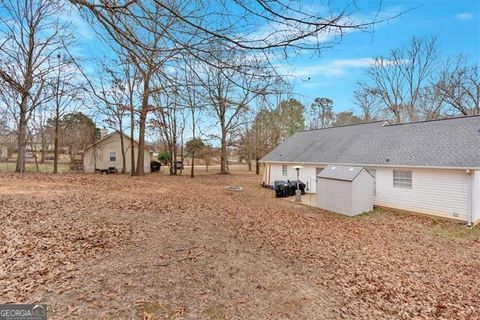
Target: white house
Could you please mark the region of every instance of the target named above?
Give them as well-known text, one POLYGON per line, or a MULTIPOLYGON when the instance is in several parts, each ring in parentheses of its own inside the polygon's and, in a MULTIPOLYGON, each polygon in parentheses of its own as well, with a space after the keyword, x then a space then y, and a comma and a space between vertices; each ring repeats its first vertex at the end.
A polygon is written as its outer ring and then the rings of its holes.
POLYGON ((265 165, 263 184, 272 185, 275 180, 296 180, 296 173, 292 166, 300 164, 304 166, 300 171, 300 180, 306 183, 308 193, 316 193, 317 176, 329 165, 364 167, 375 177, 373 195, 374 205, 395 208, 454 219, 472 224, 480 222, 480 116, 469 116, 440 120, 424 121, 401 124, 389 124, 386 120, 369 123, 298 132, 280 145, 261 160, 265 165))
MULTIPOLYGON (((131 170, 131 141, 129 136, 116 132, 105 135, 98 141, 83 150, 83 165, 85 173, 94 173, 96 170, 107 169, 114 166, 119 172, 122 171, 123 165, 121 143, 121 139, 123 139, 126 164, 126 171, 128 174, 131 170)), ((144 160, 144 172, 149 173, 150 171, 151 152, 149 149, 145 148, 143 152, 144 160)), ((138 160, 138 143, 135 141, 134 145, 135 163, 136 164, 138 160)))

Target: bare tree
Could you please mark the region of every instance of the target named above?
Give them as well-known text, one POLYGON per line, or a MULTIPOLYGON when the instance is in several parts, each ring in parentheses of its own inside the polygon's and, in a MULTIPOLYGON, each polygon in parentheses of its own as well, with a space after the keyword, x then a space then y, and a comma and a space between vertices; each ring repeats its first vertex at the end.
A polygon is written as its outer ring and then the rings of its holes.
POLYGON ((436 67, 439 63, 436 45, 436 38, 425 39, 417 38, 413 38, 408 46, 404 46, 398 49, 392 50, 388 56, 375 58, 368 69, 367 74, 373 83, 370 92, 378 97, 384 106, 393 116, 396 122, 411 121, 415 121, 419 119, 419 102, 423 94, 423 89, 430 84, 436 67))
POLYGON ((68 58, 62 57, 59 52, 57 56, 56 74, 54 78, 50 81, 49 86, 50 94, 52 95, 54 128, 54 162, 53 173, 58 173, 59 150, 60 130, 60 119, 68 112, 74 112, 82 105, 85 89, 80 81, 80 78, 75 66, 68 58))
POLYGON ((173 18, 183 29, 171 28, 165 19, 156 19, 157 28, 151 28, 151 32, 166 33, 176 48, 195 56, 201 56, 210 41, 222 41, 227 47, 245 50, 263 50, 292 48, 298 50, 319 50, 342 37, 345 32, 352 30, 365 30, 380 22, 392 19, 400 15, 382 17, 378 14, 381 9, 381 1, 378 1, 378 12, 373 19, 352 15, 359 12, 354 0, 342 7, 327 4, 327 8, 323 7, 321 11, 311 6, 307 7, 299 2, 286 2, 278 0, 260 0, 251 2, 240 0, 234 0, 227 3, 223 0, 213 0, 207 4, 202 1, 151 0, 142 2, 129 0, 113 2, 97 2, 85 0, 70 0, 71 3, 91 14, 99 24, 103 26, 113 39, 136 46, 144 46, 135 32, 130 32, 124 19, 129 19, 131 25, 146 25, 148 19, 153 19, 160 9, 163 13, 163 17, 173 18), (241 34, 237 30, 244 30, 241 34))
POLYGON ((201 111, 204 107, 202 103, 202 99, 203 95, 200 91, 201 87, 198 81, 198 78, 196 74, 193 70, 192 66, 186 63, 185 68, 185 79, 184 88, 182 96, 183 96, 187 107, 190 111, 191 128, 192 132, 192 137, 190 143, 191 167, 190 177, 194 179, 195 173, 195 158, 203 147, 201 141, 201 139, 197 138, 196 132, 201 111))
POLYGON ((480 88, 479 69, 478 65, 468 65, 467 59, 462 56, 455 58, 447 59, 441 71, 439 81, 436 83, 435 88, 442 96, 447 104, 457 112, 463 115, 471 115, 480 114, 480 88))
POLYGON ((429 120, 439 119, 452 116, 452 114, 447 107, 445 96, 434 83, 422 89, 422 93, 419 99, 418 108, 417 112, 422 119, 429 120))
POLYGON ((6 91, 15 96, 15 101, 18 141, 18 154, 16 172, 25 172, 25 154, 27 142, 28 122, 32 116, 33 112, 43 101, 47 80, 55 70, 52 60, 65 44, 65 26, 61 25, 56 17, 60 9, 59 1, 53 0, 7 0, 0 2, 0 11, 4 11, 0 18, 1 27, 0 30, 0 39, 7 39, 0 45, 0 77, 3 86, 7 86, 10 90, 2 90, 2 95, 6 91))
POLYGON ((188 109, 184 104, 180 91, 180 83, 178 77, 174 76, 175 81, 171 83, 167 86, 163 86, 163 91, 152 96, 154 103, 155 103, 154 114, 156 118, 153 122, 153 127, 159 129, 161 137, 168 149, 170 160, 170 175, 177 175, 177 163, 179 152, 183 162, 183 143, 188 109))
POLYGON ((353 102, 361 111, 361 119, 365 122, 369 122, 377 119, 379 112, 379 100, 377 95, 376 95, 371 91, 375 89, 369 87, 364 83, 358 83, 358 89, 354 91, 353 96, 353 102))
MULTIPOLYGON (((347 6, 338 10, 332 6, 321 15, 295 2, 287 3, 279 0, 246 2, 242 0, 234 0, 227 4, 222 0, 215 0, 206 5, 203 1, 157 0, 135 1, 129 0, 110 2, 106 1, 70 0, 70 2, 82 10, 93 23, 102 27, 104 37, 114 42, 125 52, 142 79, 142 98, 139 112, 138 131, 140 155, 145 143, 145 131, 148 114, 151 110, 149 102, 153 94, 163 88, 153 88, 151 81, 154 74, 162 72, 162 67, 166 61, 175 60, 179 54, 200 60, 211 68, 217 68, 220 64, 223 74, 228 67, 238 73, 245 72, 245 68, 238 68, 238 61, 231 60, 227 64, 222 56, 210 51, 211 43, 221 42, 225 50, 241 50, 244 54, 254 56, 262 52, 265 60, 269 60, 269 53, 279 51, 283 53, 302 50, 319 50, 340 39, 345 32, 352 30, 366 29, 381 21, 374 19, 363 19, 359 17, 352 17, 356 6, 347 6)), ((136 174, 143 175, 143 157, 139 155, 136 174)), ((222 153, 225 159, 225 146, 222 153)))
MULTIPOLYGON (((131 108, 131 131, 138 123, 138 138, 137 163, 132 175, 144 175, 144 159, 145 137, 148 116, 153 110, 151 102, 152 96, 161 91, 162 87, 155 87, 155 78, 165 75, 162 70, 166 62, 176 55, 178 50, 173 47, 169 33, 174 27, 176 21, 160 3, 149 3, 137 2, 134 6, 126 5, 124 9, 128 11, 135 6, 135 11, 127 13, 123 10, 116 12, 117 6, 109 6, 109 10, 104 10, 103 5, 90 4, 82 1, 73 3, 88 10, 101 25, 107 28, 106 33, 112 42, 111 47, 121 59, 130 63, 132 68, 129 73, 141 79, 137 89, 139 96, 139 102, 136 108, 133 102, 129 104, 131 108), (135 117, 138 117, 138 121, 134 121, 135 117)), ((131 134, 132 146, 134 134, 131 134)), ((130 82, 129 87, 134 84, 130 82)))
POLYGON ((226 51, 217 46, 215 50, 217 54, 222 56, 222 60, 226 64, 220 63, 213 67, 204 64, 201 72, 203 76, 200 81, 207 92, 208 100, 211 107, 211 111, 217 122, 219 132, 213 136, 220 141, 220 169, 221 173, 228 173, 227 165, 228 157, 228 152, 227 148, 234 132, 241 126, 243 117, 242 116, 248 109, 249 105, 256 97, 265 93, 266 89, 269 85, 269 75, 264 73, 261 67, 261 62, 248 60, 253 58, 242 56, 237 52, 231 51, 226 51), (233 60, 239 66, 234 70, 227 67, 222 68, 222 65, 233 65, 233 60))
POLYGON ((99 113, 104 116, 103 122, 111 129, 112 129, 120 135, 120 140, 122 159, 122 173, 127 173, 127 167, 126 163, 128 150, 131 151, 131 167, 130 173, 135 172, 135 154, 133 150, 135 143, 134 138, 135 116, 135 111, 134 102, 136 94, 136 88, 138 84, 138 80, 135 75, 131 75, 131 65, 125 60, 115 62, 115 67, 111 67, 110 64, 105 63, 103 66, 104 73, 109 77, 106 80, 108 84, 101 82, 99 90, 96 90, 96 95, 100 103, 97 109, 99 113), (131 135, 128 145, 126 145, 124 135, 129 126, 131 126, 131 135), (130 117, 130 124, 125 123, 126 117, 130 117))

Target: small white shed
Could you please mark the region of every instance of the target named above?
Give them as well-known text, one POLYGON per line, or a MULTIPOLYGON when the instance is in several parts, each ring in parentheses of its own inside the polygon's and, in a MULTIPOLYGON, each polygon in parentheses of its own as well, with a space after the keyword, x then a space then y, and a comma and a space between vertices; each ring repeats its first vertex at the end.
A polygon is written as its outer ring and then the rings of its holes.
POLYGON ((349 216, 353 216, 373 210, 374 194, 374 178, 364 167, 342 166, 329 165, 317 175, 317 183, 316 187, 317 197, 316 201, 317 207, 337 213, 349 216))

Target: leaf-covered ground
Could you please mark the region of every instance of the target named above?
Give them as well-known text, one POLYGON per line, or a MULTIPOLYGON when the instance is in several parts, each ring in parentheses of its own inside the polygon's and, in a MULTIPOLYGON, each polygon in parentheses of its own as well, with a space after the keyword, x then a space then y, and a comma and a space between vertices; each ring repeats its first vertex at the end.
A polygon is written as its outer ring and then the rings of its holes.
POLYGON ((49 304, 50 319, 353 319, 472 319, 480 317, 480 230, 466 228, 455 223, 386 210, 354 218, 347 218, 280 199, 275 199, 272 191, 260 187, 258 176, 243 173, 228 175, 203 175, 194 179, 154 174, 143 178, 134 178, 117 175, 21 175, 3 174, 0 179, 0 302, 41 302, 49 304), (228 185, 241 185, 244 191, 234 192, 224 189, 228 185))

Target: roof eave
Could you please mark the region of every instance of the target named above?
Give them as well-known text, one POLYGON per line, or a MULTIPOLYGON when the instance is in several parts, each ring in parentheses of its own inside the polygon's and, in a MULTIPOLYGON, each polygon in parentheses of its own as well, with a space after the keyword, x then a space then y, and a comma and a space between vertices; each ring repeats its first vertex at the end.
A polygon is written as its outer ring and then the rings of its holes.
POLYGON ((447 169, 468 170, 480 170, 480 167, 468 167, 461 166, 463 167, 449 166, 437 166, 415 165, 407 165, 397 164, 393 165, 379 164, 368 164, 346 163, 333 163, 311 162, 293 161, 263 160, 263 159, 258 162, 268 164, 266 163, 279 164, 291 164, 314 165, 325 165, 325 166, 329 165, 350 166, 373 167, 386 167, 393 168, 397 167, 407 168, 430 169, 447 169))

